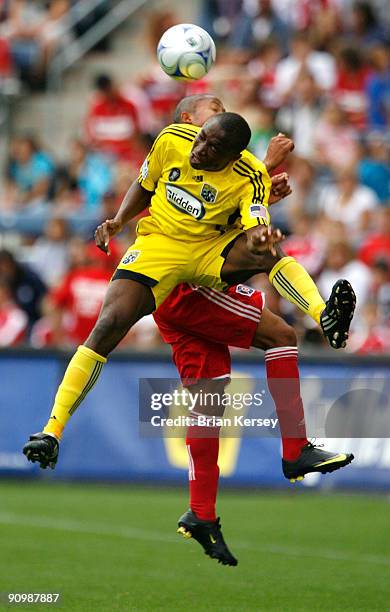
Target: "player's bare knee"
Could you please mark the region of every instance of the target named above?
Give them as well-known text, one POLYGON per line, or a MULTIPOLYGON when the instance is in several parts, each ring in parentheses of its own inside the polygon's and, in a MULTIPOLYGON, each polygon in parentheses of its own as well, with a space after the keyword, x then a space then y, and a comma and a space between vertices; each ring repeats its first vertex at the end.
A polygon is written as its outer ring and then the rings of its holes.
POLYGON ((269 348, 283 347, 286 346, 297 346, 297 336, 294 328, 283 321, 283 323, 277 327, 275 331, 274 346, 269 348))
POLYGON ((272 325, 260 325, 257 329, 254 338, 252 342, 252 346, 259 349, 264 350, 286 346, 297 346, 297 337, 294 329, 279 317, 272 315, 272 325))
POLYGON ((266 252, 263 254, 255 256, 257 260, 258 269, 264 273, 269 274, 276 264, 281 258, 278 254, 274 255, 270 252, 266 252))
POLYGON ((268 274, 269 274, 277 263, 285 256, 281 249, 277 246, 275 250, 276 250, 276 254, 275 255, 273 254, 269 251, 263 254, 263 261, 262 263, 264 272, 268 274))
POLYGON ((280 250, 276 250, 276 254, 271 253, 271 251, 266 251, 259 254, 249 253, 250 263, 249 261, 248 269, 256 270, 256 272, 269 274, 274 267, 277 263, 283 256, 280 250))
POLYGON ((284 255, 278 245, 275 247, 276 253, 274 256, 270 251, 266 251, 256 254, 249 250, 247 244, 246 238, 243 234, 236 242, 230 250, 223 265, 221 272, 221 278, 230 285, 236 284, 240 282, 244 282, 256 273, 269 273, 275 265, 284 255))

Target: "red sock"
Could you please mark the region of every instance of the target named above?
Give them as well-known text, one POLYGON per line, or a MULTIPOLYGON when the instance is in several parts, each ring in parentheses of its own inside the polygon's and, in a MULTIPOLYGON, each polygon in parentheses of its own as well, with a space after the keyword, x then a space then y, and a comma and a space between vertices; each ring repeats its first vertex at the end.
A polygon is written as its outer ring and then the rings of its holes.
POLYGON ((283 458, 288 461, 295 461, 299 456, 302 448, 307 442, 302 399, 300 393, 300 386, 298 364, 298 352, 297 347, 279 347, 265 351, 265 358, 268 386, 274 401, 279 422, 282 438, 283 458))
POLYGON ((189 475, 190 507, 201 520, 216 521, 216 502, 219 474, 218 460, 219 444, 219 427, 201 427, 196 425, 188 426, 187 433, 186 442, 189 458, 189 475))

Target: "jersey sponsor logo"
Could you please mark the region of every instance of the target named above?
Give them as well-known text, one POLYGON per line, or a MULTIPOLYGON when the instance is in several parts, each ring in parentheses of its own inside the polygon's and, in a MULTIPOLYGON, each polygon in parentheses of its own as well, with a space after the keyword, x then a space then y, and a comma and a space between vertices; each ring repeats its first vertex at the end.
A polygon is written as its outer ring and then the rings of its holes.
POLYGON ((174 168, 170 171, 168 179, 173 182, 178 180, 180 176, 181 173, 179 168, 174 168))
POLYGON ((126 254, 121 263, 124 265, 134 263, 139 256, 140 255, 140 251, 138 250, 132 250, 134 251, 130 251, 126 254))
POLYGON ((236 288, 236 293, 238 293, 249 297, 253 295, 255 293, 255 289, 252 288, 242 284, 238 284, 236 288))
POLYGON ((256 203, 252 203, 249 208, 250 216, 255 218, 259 217, 261 218, 268 219, 267 214, 267 208, 264 206, 260 204, 256 203))
POLYGON ((192 195, 183 189, 173 185, 166 184, 166 198, 175 208, 199 220, 205 215, 205 209, 202 203, 192 195))
POLYGON ((202 187, 201 194, 200 194, 203 199, 208 203, 214 203, 216 200, 218 191, 217 190, 217 189, 206 183, 204 183, 202 187))
POLYGON ((149 170, 148 165, 148 161, 149 160, 145 159, 141 167, 141 176, 144 181, 147 178, 149 170))
POLYGON ((203 177, 204 179, 203 175, 195 175, 191 177, 193 178, 192 179, 196 181, 197 182, 203 182, 203 177))

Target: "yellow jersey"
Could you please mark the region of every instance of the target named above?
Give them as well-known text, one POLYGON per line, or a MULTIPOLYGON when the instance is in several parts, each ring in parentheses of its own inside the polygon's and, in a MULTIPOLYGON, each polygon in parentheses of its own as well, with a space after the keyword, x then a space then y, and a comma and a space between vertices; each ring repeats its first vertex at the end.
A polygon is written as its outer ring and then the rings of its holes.
POLYGON ((192 240, 207 239, 217 236, 240 223, 241 227, 245 230, 260 224, 269 225, 268 201, 271 187, 271 180, 263 163, 245 149, 238 160, 229 163, 223 170, 217 171, 195 170, 190 164, 189 159, 194 140, 201 128, 188 124, 171 124, 159 134, 141 168, 138 181, 143 188, 154 193, 149 210, 150 216, 141 218, 136 231, 140 236, 154 233, 163 234, 179 240, 192 240))

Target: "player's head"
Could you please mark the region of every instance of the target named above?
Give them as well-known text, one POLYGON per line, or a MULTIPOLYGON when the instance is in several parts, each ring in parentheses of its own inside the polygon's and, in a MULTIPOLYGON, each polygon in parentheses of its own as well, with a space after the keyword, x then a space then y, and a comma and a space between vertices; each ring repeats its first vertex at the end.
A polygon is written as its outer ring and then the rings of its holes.
POLYGON ((207 120, 214 115, 225 112, 225 109, 221 100, 212 94, 197 94, 183 98, 176 107, 173 119, 175 123, 189 123, 196 126, 202 127, 207 120))
POLYGON ((215 115, 208 119, 195 139, 190 155, 190 163, 193 168, 201 170, 212 171, 217 171, 221 170, 233 161, 239 159, 241 153, 247 146, 251 137, 251 131, 249 126, 243 117, 235 113, 226 112, 215 115))

